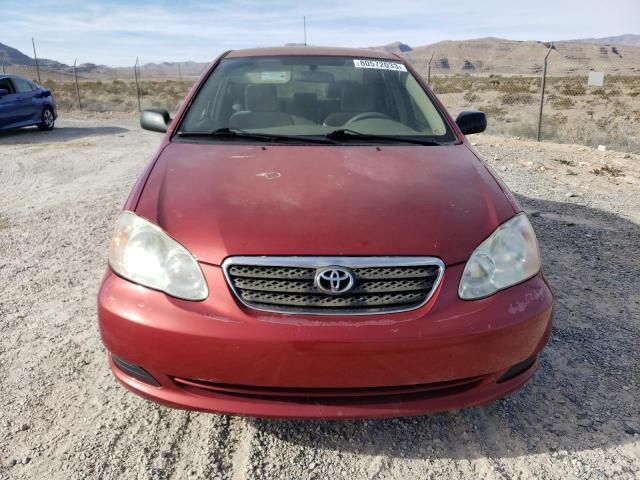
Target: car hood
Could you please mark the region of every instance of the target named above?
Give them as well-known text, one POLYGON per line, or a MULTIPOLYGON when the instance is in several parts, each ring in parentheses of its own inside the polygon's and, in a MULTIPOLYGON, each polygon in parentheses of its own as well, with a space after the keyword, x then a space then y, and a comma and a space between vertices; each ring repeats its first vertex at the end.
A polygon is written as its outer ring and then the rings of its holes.
POLYGON ((432 146, 275 146, 172 142, 162 151, 147 180, 136 208, 138 214, 156 223, 193 253, 201 261, 218 265, 230 255, 398 255, 435 256, 450 264, 466 261, 472 252, 496 227, 514 214, 514 207, 491 174, 466 145, 432 146))

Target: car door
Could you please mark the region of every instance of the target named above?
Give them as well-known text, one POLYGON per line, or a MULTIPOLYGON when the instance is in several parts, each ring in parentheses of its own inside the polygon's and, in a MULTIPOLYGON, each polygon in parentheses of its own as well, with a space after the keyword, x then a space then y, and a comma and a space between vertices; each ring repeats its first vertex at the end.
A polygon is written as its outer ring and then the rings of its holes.
POLYGON ((0 78, 0 88, 10 92, 0 97, 0 128, 7 127, 16 123, 18 123, 18 111, 19 95, 17 95, 13 84, 9 78, 5 77, 6 78, 0 78))
POLYGON ((15 88, 17 96, 17 107, 18 123, 31 122, 31 123, 39 121, 42 111, 41 105, 33 100, 37 91, 32 89, 30 83, 24 79, 19 77, 12 77, 11 80, 15 88))

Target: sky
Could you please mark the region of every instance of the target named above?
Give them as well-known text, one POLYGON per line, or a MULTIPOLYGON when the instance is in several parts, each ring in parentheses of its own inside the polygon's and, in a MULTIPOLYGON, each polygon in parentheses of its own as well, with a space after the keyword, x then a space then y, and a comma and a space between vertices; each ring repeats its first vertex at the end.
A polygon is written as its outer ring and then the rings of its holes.
POLYGON ((31 38, 35 37, 38 56, 71 64, 77 58, 79 63, 87 62, 117 66, 132 65, 137 55, 142 63, 169 61, 209 61, 224 50, 260 46, 272 46, 303 42, 303 17, 306 16, 308 44, 359 47, 376 46, 398 41, 414 46, 424 45, 443 40, 458 40, 491 36, 519 40, 538 40, 545 41, 618 35, 624 33, 640 33, 640 0, 421 0, 417 1, 385 0, 352 1, 344 0, 274 0, 270 1, 244 0, 205 1, 201 0, 145 0, 135 1, 115 0, 98 2, 73 0, 12 1, 0 0, 0 41, 32 56, 31 38))

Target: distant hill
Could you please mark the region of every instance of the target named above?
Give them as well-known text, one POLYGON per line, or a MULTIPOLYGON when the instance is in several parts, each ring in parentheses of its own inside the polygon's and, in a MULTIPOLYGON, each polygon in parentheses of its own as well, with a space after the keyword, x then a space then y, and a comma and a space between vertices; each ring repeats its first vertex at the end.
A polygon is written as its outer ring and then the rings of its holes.
MULTIPOLYGON (((189 77, 197 77, 203 72, 208 65, 208 62, 201 62, 187 61, 185 62, 173 62, 151 63, 144 64, 140 66, 140 72, 142 77, 178 77, 178 75, 189 77)), ((132 67, 126 67, 114 69, 124 74, 132 72, 132 67)))
MULTIPOLYGON (((435 74, 453 73, 500 74, 516 74, 525 75, 538 74, 542 71, 544 59, 550 44, 537 41, 518 41, 489 37, 478 39, 459 41, 443 41, 431 45, 416 47, 405 55, 419 71, 426 71, 428 62, 432 55, 431 71, 435 74)), ((554 43, 555 49, 549 56, 548 70, 551 75, 568 75, 586 72, 590 70, 602 70, 610 73, 625 74, 640 74, 640 47, 623 45, 610 45, 564 41, 554 43)))
POLYGON ((32 59, 18 50, 1 43, 0 44, 0 64, 11 65, 29 65, 33 63, 32 59))
MULTIPOLYGON (((433 56, 431 67, 432 74, 477 74, 538 75, 542 72, 544 58, 550 45, 539 41, 518 41, 490 37, 458 41, 447 40, 429 45, 413 47, 399 41, 373 48, 405 56, 420 72, 426 72, 429 59, 433 56)), ((554 75, 583 74, 590 70, 601 70, 611 74, 640 74, 640 45, 636 46, 634 42, 640 43, 640 35, 627 34, 616 37, 555 42, 555 49, 549 56, 549 74, 554 75)), ((170 78, 199 76, 206 67, 206 62, 178 62, 146 63, 139 68, 142 78, 170 78)), ((0 43, 0 64, 5 63, 7 71, 18 73, 27 72, 31 78, 35 78, 33 71, 34 59, 11 47, 0 43)), ((85 62, 77 67, 78 74, 85 78, 133 78, 133 67, 111 67, 85 62)), ((70 78, 73 67, 52 60, 39 59, 40 66, 58 74, 56 78, 70 78)))
MULTIPOLYGON (((34 60, 28 56, 16 49, 1 43, 0 44, 0 66, 3 64, 7 66, 12 65, 34 65, 34 60)), ((38 60, 40 65, 47 68, 63 68, 67 66, 57 61, 44 58, 39 58, 38 60)))
MULTIPOLYGON (((187 62, 180 62, 147 63, 140 66, 140 73, 142 77, 151 77, 155 78, 184 76, 185 77, 198 77, 208 64, 204 62, 185 61, 187 62)), ((22 75, 35 79, 35 60, 29 56, 10 46, 0 43, 0 72, 3 65, 8 72, 22 75)), ((81 63, 76 68, 79 76, 85 78, 124 78, 133 77, 133 67, 111 67, 90 63, 81 63)), ((72 75, 73 67, 50 59, 38 58, 38 62, 43 72, 54 73, 55 79, 66 79, 72 75)))
POLYGON ((609 45, 617 45, 636 46, 640 47, 640 34, 623 34, 621 35, 608 37, 596 38, 589 38, 583 39, 571 40, 571 42, 588 43, 602 44, 609 45))
POLYGON ((397 41, 390 44, 382 46, 376 47, 370 47, 376 50, 380 50, 392 53, 398 53, 398 54, 411 52, 414 49, 407 44, 397 41))

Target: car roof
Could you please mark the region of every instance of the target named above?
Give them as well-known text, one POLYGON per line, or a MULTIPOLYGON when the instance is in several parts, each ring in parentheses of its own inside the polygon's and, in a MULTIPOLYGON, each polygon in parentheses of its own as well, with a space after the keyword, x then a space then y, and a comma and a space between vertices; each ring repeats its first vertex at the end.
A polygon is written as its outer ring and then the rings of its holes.
POLYGON ((394 54, 379 50, 352 48, 324 47, 286 46, 284 47, 257 48, 234 50, 227 54, 225 58, 234 58, 264 56, 343 56, 361 58, 370 58, 403 61, 400 57, 394 54))

